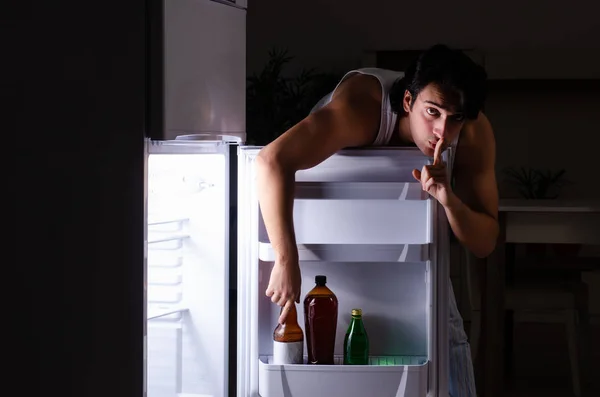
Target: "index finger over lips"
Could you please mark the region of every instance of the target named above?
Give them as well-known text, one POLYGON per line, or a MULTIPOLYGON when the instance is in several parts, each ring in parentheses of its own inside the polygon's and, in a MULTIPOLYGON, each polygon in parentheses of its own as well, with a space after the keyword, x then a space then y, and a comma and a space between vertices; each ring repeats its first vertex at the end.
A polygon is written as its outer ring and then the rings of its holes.
POLYGON ((442 148, 445 142, 444 138, 443 138, 438 141, 434 150, 433 161, 433 165, 437 165, 441 163, 442 162, 441 158, 442 148))

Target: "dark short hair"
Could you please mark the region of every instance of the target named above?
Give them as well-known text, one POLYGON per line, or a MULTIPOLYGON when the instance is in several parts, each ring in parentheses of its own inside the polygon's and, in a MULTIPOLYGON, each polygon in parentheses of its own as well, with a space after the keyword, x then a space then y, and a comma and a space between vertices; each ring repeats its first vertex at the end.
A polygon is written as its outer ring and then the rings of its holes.
POLYGON ((453 49, 441 44, 437 44, 421 53, 413 63, 405 70, 405 74, 394 83, 390 91, 390 101, 394 112, 403 112, 402 103, 405 91, 409 91, 413 99, 428 85, 432 83, 436 84, 452 105, 458 109, 469 119, 476 119, 484 104, 486 93, 486 83, 487 75, 483 67, 477 64, 460 50, 453 49))

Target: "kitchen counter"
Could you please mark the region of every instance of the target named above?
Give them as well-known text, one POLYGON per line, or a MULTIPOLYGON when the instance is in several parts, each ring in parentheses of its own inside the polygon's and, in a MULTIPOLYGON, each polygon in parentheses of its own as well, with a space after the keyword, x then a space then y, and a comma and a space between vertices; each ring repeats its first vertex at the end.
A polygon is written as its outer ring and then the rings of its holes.
POLYGON ((593 212, 600 212, 600 200, 586 199, 563 200, 553 199, 532 200, 520 199, 501 199, 499 203, 499 212, 566 212, 570 213, 577 212, 584 212, 588 213, 593 212))

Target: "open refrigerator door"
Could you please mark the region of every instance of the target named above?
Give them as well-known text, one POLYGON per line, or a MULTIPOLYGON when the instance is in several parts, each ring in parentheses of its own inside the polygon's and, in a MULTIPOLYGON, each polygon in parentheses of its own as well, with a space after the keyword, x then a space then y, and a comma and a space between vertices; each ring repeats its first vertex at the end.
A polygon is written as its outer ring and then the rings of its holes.
POLYGON ((147 213, 145 281, 146 293, 146 385, 148 397, 183 397, 226 396, 228 384, 229 258, 229 178, 230 144, 240 142, 239 138, 222 135, 198 134, 171 141, 146 141, 146 209, 147 213))
MULTIPOLYGON (((302 277, 301 302, 312 287, 315 274, 327 275, 327 285, 337 296, 339 307, 335 347, 336 365, 272 364, 273 335, 280 309, 264 295, 275 258, 261 215, 256 194, 254 161, 260 147, 240 147, 238 163, 238 369, 238 396, 280 397, 329 396, 360 397, 370 395, 404 397, 447 396, 447 377, 448 227, 444 212, 436 201, 428 196, 412 176, 412 171, 432 162, 416 148, 388 148, 343 150, 315 167, 296 173, 294 220, 302 277), (344 334, 348 326, 352 308, 361 308, 370 343, 369 365, 342 365, 344 334)), ((297 308, 299 323, 305 334, 304 311, 301 303, 297 308)))

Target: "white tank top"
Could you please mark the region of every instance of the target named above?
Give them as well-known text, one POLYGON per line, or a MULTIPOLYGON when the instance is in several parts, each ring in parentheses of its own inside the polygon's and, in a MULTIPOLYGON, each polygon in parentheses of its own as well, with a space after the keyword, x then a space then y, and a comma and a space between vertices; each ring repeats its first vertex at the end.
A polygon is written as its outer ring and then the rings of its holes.
POLYGON ((319 101, 312 109, 311 113, 323 107, 329 103, 340 84, 348 78, 356 74, 360 74, 369 75, 377 78, 381 84, 382 92, 382 101, 380 122, 380 126, 376 137, 371 146, 384 146, 389 143, 393 135, 397 119, 397 113, 393 112, 390 104, 389 93, 392 86, 397 79, 403 77, 404 73, 385 69, 375 68, 363 68, 361 69, 353 70, 345 74, 333 91, 328 94, 319 101))

